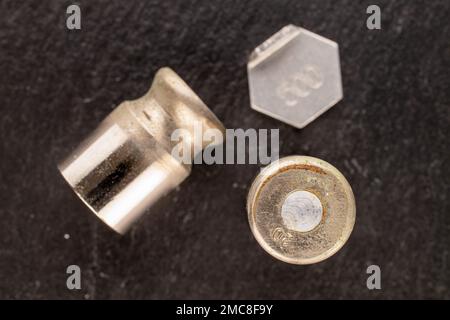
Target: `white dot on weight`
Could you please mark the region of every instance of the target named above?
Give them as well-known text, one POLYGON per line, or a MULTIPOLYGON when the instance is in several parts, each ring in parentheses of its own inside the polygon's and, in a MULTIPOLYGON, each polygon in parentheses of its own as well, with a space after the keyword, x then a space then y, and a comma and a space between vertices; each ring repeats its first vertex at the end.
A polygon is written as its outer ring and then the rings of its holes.
POLYGON ((66 240, 70 238, 70 235, 66 233, 65 235, 64 233, 64 239, 66 239, 66 240))
POLYGON ((285 226, 291 230, 301 232, 307 232, 312 230, 320 224, 323 214, 323 208, 321 202, 317 196, 310 192, 306 191, 295 191, 288 195, 283 204, 281 210, 281 215, 285 226))

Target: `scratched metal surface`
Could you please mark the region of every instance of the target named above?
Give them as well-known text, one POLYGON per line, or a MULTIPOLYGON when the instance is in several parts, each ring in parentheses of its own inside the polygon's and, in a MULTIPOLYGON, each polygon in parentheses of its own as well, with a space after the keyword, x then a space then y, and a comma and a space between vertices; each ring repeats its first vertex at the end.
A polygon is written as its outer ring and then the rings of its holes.
POLYGON ((450 298, 450 227, 448 189, 449 85, 449 1, 376 1, 382 8, 382 31, 368 31, 365 27, 366 1, 185 1, 78 1, 82 9, 82 31, 70 32, 65 29, 65 10, 69 1, 23 1, 1 0, 0 5, 0 174, 0 298, 128 299, 195 298, 266 298, 289 299, 344 298, 450 298), (259 247, 249 229, 245 208, 246 193, 259 168, 253 165, 195 166, 190 178, 175 192, 165 198, 126 236, 120 237, 107 229, 76 197, 60 176, 55 165, 121 101, 141 96, 148 89, 155 70, 168 64, 182 76, 229 128, 280 128, 281 155, 303 154, 323 158, 342 171, 353 187, 357 204, 357 218, 354 231, 345 247, 329 260, 310 266, 293 266, 274 260, 259 247), (247 58, 254 47, 288 23, 299 25, 339 43, 344 93, 343 101, 301 131, 250 109, 246 71, 247 58), (365 270, 369 264, 378 264, 382 271, 382 291, 367 291, 365 270), (65 268, 75 263, 82 268, 82 290, 74 292, 67 290, 65 268))

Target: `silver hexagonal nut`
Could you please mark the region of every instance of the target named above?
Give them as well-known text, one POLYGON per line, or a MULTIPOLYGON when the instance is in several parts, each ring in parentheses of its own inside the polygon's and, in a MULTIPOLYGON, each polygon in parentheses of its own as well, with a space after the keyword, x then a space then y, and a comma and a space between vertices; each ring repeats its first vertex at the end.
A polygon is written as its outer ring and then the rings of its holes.
POLYGON ((298 128, 303 128, 343 98, 343 94, 338 47, 337 43, 302 28, 292 25, 287 25, 255 49, 251 55, 247 66, 250 92, 251 108, 298 128))

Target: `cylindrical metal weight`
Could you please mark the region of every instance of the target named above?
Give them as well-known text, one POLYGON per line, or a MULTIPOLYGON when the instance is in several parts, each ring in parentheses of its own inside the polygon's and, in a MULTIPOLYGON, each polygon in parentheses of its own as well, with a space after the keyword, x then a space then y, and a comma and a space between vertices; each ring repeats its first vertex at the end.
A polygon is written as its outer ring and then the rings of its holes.
POLYGON ((194 143, 198 137, 194 137, 194 126, 199 123, 204 130, 212 129, 225 130, 222 124, 200 99, 176 73, 168 68, 162 68, 156 74, 150 91, 140 99, 123 102, 101 123, 97 129, 78 146, 59 166, 61 173, 76 193, 94 213, 116 232, 123 233, 158 199, 181 183, 190 174, 191 164, 183 162, 173 156, 172 151, 177 142, 170 138, 175 129, 182 129, 189 133, 185 142, 191 149, 190 161, 209 143, 200 137, 200 148, 195 148, 194 143))
POLYGON ((247 201, 248 218, 252 232, 263 249, 276 258, 289 263, 298 264, 310 264, 319 262, 329 257, 338 251, 348 239, 354 226, 356 210, 354 197, 351 187, 345 178, 335 167, 324 161, 316 158, 303 156, 291 156, 277 160, 261 171, 254 181, 250 189, 247 201))

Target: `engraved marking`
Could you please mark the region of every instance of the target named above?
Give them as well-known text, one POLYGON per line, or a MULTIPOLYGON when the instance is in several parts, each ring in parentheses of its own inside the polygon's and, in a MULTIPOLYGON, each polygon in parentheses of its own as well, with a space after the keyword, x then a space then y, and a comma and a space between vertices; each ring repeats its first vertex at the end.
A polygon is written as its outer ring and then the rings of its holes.
POLYGON ((276 245, 285 252, 291 252, 293 249, 292 244, 294 240, 294 239, 293 235, 288 232, 286 232, 282 227, 278 227, 272 230, 272 238, 276 245))
POLYGON ((296 106, 299 102, 301 98, 305 98, 310 95, 313 90, 317 90, 323 85, 324 79, 322 74, 317 66, 311 65, 306 65, 301 71, 292 75, 285 80, 277 87, 276 92, 278 97, 283 100, 286 105, 290 107, 296 106))

